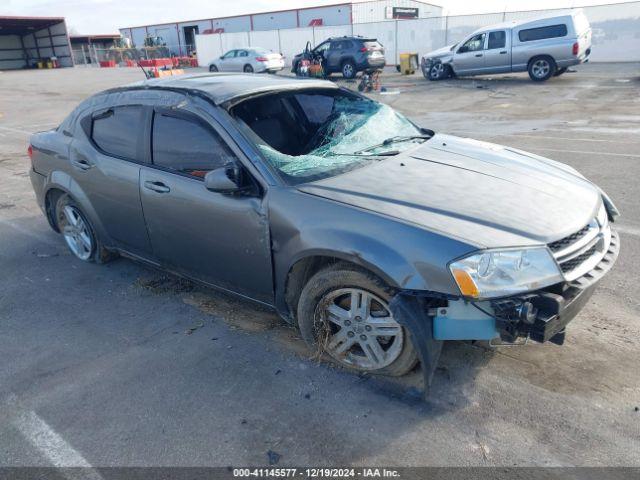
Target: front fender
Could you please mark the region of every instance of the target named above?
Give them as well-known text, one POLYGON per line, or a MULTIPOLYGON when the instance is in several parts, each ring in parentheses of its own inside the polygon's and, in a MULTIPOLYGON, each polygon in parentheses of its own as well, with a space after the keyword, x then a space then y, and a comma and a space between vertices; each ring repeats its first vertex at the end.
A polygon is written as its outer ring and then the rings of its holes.
POLYGON ((451 295, 459 295, 459 291, 447 267, 448 262, 473 251, 475 247, 435 232, 382 215, 291 189, 274 188, 269 191, 269 205, 273 255, 276 304, 283 306, 287 277, 293 266, 302 259, 314 256, 335 257, 360 265, 376 274, 392 287, 405 290, 431 291, 451 295))

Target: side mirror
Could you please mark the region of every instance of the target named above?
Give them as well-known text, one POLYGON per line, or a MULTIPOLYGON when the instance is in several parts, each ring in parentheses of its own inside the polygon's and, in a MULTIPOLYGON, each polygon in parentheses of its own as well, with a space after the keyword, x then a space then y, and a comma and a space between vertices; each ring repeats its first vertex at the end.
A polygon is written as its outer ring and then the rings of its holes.
POLYGON ((461 46, 457 51, 456 53, 463 53, 467 52, 467 47, 463 46, 461 46))
POLYGON ((243 190, 241 183, 241 168, 233 162, 225 166, 217 168, 208 172, 204 178, 204 184, 206 189, 215 192, 226 194, 232 194, 243 190))

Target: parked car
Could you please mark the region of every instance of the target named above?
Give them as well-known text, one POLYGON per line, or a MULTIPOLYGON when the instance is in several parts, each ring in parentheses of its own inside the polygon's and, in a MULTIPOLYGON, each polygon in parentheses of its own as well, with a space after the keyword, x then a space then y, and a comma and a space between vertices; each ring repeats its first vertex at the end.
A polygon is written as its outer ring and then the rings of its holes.
POLYGON ((258 47, 247 47, 228 51, 223 55, 209 64, 209 72, 230 72, 261 73, 263 72, 274 73, 284 68, 284 57, 280 54, 258 47))
POLYGON ((452 76, 475 75, 527 71, 533 81, 545 81, 552 77, 561 75, 571 66, 588 61, 591 50, 591 29, 587 18, 582 10, 578 9, 570 14, 531 20, 504 23, 483 28, 472 33, 459 43, 441 48, 423 56, 421 62, 423 74, 428 80, 439 80, 452 76))
POLYGON ((305 58, 321 58, 325 76, 334 73, 342 73, 343 77, 349 79, 355 78, 358 72, 374 69, 382 69, 385 65, 384 48, 376 39, 354 36, 346 37, 329 38, 311 50, 309 42, 304 52, 295 56, 292 62, 292 73, 300 74, 300 61, 305 58))
POLYGON ((514 340, 524 338, 562 343, 565 327, 589 299, 599 281, 612 267, 619 252, 619 238, 611 224, 619 212, 602 190, 567 165, 515 149, 440 133, 418 126, 389 107, 324 80, 223 74, 154 79, 100 93, 82 102, 57 128, 30 137, 31 180, 38 202, 53 230, 61 233, 72 254, 81 261, 105 262, 119 253, 274 308, 288 322, 297 325, 311 348, 323 350, 340 364, 362 371, 400 375, 412 369, 418 357, 430 363, 443 340, 514 340), (404 307, 412 301, 419 302, 413 310, 404 307))

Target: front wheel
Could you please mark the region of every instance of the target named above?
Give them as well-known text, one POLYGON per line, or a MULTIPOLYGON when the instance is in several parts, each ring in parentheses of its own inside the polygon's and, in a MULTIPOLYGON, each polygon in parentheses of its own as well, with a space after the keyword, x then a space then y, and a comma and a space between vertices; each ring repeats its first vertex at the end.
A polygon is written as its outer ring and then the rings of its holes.
POLYGON ((218 68, 214 65, 210 65, 209 70, 211 72, 218 72, 218 68))
POLYGON ((556 71, 556 66, 555 62, 551 57, 545 56, 535 57, 529 62, 528 71, 530 78, 534 81, 546 81, 554 75, 556 71))
POLYGON ((428 79, 432 81, 438 81, 448 77, 449 75, 449 66, 445 65, 440 62, 436 62, 429 68, 428 75, 428 79))
POLYGON ((343 366, 362 372, 400 376, 409 372, 417 363, 417 354, 404 327, 395 321, 388 305, 393 293, 390 288, 374 275, 348 263, 337 263, 316 273, 303 288, 297 310, 298 324, 305 342, 318 353, 325 353, 343 366))

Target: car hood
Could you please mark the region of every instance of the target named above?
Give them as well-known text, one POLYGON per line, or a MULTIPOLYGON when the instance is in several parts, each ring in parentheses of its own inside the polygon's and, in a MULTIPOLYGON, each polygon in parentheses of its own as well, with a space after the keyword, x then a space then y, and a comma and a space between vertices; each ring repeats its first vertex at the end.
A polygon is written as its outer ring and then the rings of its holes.
POLYGON ((482 248, 531 245, 552 242, 579 230, 595 216, 601 202, 600 190, 569 166, 529 153, 494 144, 440 134, 436 134, 433 138, 419 146, 402 153, 337 176, 298 186, 303 192, 399 219, 482 248))
POLYGON ((451 49, 453 45, 453 44, 446 46, 423 55, 423 58, 434 58, 452 55, 451 49))

